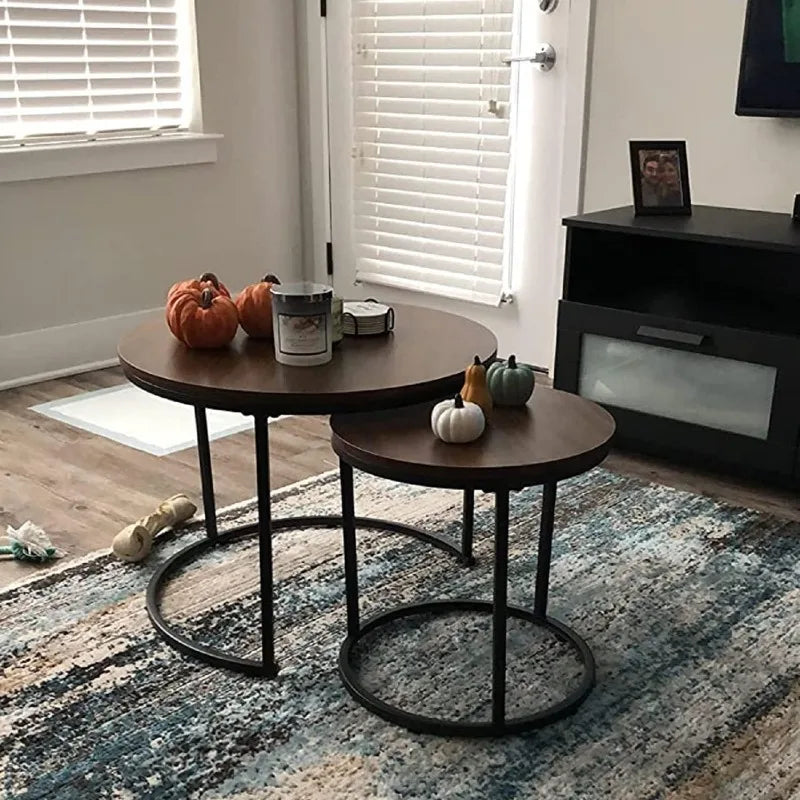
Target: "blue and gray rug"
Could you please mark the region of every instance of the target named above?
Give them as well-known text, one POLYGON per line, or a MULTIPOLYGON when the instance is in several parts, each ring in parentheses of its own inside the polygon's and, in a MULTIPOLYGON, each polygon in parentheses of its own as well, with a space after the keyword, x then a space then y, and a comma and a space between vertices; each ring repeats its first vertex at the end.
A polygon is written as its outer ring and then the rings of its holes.
MULTIPOLYGON (((344 626, 340 537, 336 531, 285 532, 275 535, 279 678, 273 682, 207 668, 174 652, 154 634, 144 611, 144 589, 157 564, 203 531, 198 525, 162 539, 148 564, 127 566, 103 553, 47 570, 0 595, 0 796, 7 798, 239 800, 498 798, 684 800, 800 798, 800 525, 598 470, 559 488, 550 611, 586 638, 598 661, 598 687, 574 717, 533 734, 492 741, 431 738, 407 733, 371 715, 353 702, 340 685, 335 664, 344 626)), ((365 649, 361 664, 373 689, 416 709, 477 719, 487 714, 489 660, 487 620, 457 617, 430 625, 409 623, 365 649)), ((364 612, 422 598, 491 594, 492 497, 478 496, 476 567, 470 571, 416 541, 381 533, 358 534, 364 612)), ((172 583, 164 602, 167 614, 193 635, 237 653, 257 653, 257 557, 253 542, 206 556, 172 583)), ((569 652, 519 626, 511 626, 509 668, 512 714, 536 709, 570 687, 578 672, 569 652)), ((458 534, 461 494, 402 486, 361 476, 357 483, 358 511, 458 534)), ((510 598, 519 605, 532 605, 539 489, 512 498, 510 598)), ((337 476, 326 475, 275 493, 275 515, 337 512, 339 503, 337 476)), ((226 526, 253 519, 250 502, 223 514, 226 526)))

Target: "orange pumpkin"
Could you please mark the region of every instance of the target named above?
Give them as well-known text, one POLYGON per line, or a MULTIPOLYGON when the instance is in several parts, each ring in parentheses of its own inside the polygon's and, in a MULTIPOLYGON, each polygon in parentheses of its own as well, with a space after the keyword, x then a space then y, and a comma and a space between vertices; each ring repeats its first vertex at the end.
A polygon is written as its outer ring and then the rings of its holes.
POLYGON ((181 281, 173 285, 169 290, 167 294, 167 303, 168 307, 173 296, 178 293, 190 289, 195 289, 201 291, 207 288, 213 289, 217 292, 225 296, 230 297, 230 293, 226 286, 222 284, 214 273, 208 272, 202 274, 199 278, 181 281))
POLYGON ((223 347, 230 343, 236 334, 238 326, 238 315, 235 304, 229 297, 216 293, 214 289, 208 288, 202 290, 188 289, 176 293, 171 299, 166 312, 167 323, 172 333, 189 348, 216 348, 223 347))
POLYGON ((463 401, 477 404, 482 410, 487 421, 493 409, 493 400, 487 384, 486 369, 481 363, 480 359, 476 354, 473 364, 467 367, 465 371, 465 383, 460 392, 463 401))
POLYGON ((236 302, 241 326, 249 336, 256 338, 271 338, 273 334, 272 299, 271 289, 273 285, 279 285, 281 280, 270 274, 264 277, 260 282, 246 287, 237 298, 236 302))

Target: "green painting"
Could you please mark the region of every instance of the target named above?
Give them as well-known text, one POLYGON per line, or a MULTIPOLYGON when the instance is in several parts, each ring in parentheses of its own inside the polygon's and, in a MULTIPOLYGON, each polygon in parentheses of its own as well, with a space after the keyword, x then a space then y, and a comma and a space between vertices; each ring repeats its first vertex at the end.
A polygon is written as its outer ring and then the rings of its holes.
POLYGON ((784 47, 785 53, 784 57, 786 62, 792 63, 796 63, 800 62, 800 0, 782 0, 783 4, 783 29, 784 47))

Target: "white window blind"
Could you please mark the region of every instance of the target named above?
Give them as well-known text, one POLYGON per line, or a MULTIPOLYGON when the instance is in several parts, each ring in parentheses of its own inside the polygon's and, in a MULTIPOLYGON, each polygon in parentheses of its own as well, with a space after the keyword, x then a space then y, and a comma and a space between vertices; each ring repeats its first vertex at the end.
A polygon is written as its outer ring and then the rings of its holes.
POLYGON ((487 304, 499 304, 507 284, 510 256, 506 247, 509 214, 511 70, 501 62, 511 51, 514 0, 353 0, 354 125, 356 280, 432 293, 487 304))
POLYGON ((105 132, 151 131, 187 127, 191 110, 185 81, 185 20, 176 4, 184 0, 0 0, 0 144, 19 143, 38 137, 92 138, 105 132))

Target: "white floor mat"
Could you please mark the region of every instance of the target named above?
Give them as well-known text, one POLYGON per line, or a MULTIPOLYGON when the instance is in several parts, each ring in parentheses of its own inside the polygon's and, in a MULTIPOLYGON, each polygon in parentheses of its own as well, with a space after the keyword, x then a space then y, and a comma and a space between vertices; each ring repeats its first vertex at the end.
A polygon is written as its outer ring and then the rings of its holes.
MULTIPOLYGON (((31 410, 73 426, 157 456, 167 455, 197 445, 193 407, 160 398, 127 383, 120 386, 94 391, 34 406, 31 410)), ((208 410, 207 418, 210 441, 253 428, 253 419, 238 413, 208 410)))

